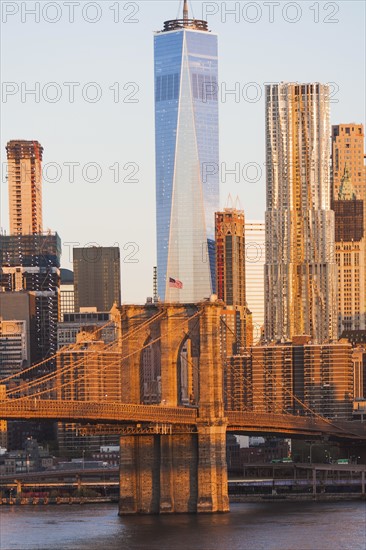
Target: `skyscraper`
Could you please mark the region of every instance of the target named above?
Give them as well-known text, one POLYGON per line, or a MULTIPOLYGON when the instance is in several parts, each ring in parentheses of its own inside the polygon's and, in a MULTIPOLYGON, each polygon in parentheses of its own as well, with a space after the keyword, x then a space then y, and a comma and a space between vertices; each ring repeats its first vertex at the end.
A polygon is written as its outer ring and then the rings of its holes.
POLYGON ((348 123, 350 124, 341 124, 332 126, 332 198, 337 200, 339 190, 346 165, 355 190, 358 197, 366 202, 366 167, 364 164, 364 129, 362 124, 348 123))
POLYGON ((338 191, 338 199, 333 201, 333 208, 335 212, 335 233, 336 259, 338 267, 338 330, 339 336, 346 330, 365 330, 366 326, 365 293, 365 253, 364 208, 362 200, 357 199, 356 193, 353 187, 348 169, 346 167, 338 191))
POLYGON ((42 166, 41 168, 43 150, 42 146, 36 141, 13 140, 8 142, 7 146, 9 199, 10 231, 10 235, 27 235, 41 233, 43 229, 42 214, 42 189, 41 185, 42 173, 42 166))
POLYGON ((246 306, 245 278, 245 220, 243 211, 232 208, 225 208, 223 212, 216 212, 215 217, 216 257, 216 272, 217 290, 218 298, 223 300, 227 306, 246 306))
POLYGON ((253 330, 253 344, 257 344, 261 339, 264 326, 264 275, 265 253, 265 223, 262 221, 245 221, 245 266, 246 288, 246 298, 248 307, 252 314, 253 330))
POLYGON ((72 271, 68 269, 61 268, 60 271, 60 318, 63 322, 63 317, 65 313, 71 313, 75 311, 74 283, 74 275, 72 271))
MULTIPOLYGON (((340 187, 346 168, 348 176, 356 195, 357 199, 363 201, 363 228, 366 229, 366 172, 364 146, 364 128, 362 124, 346 123, 332 126, 332 199, 337 202, 340 187)), ((366 249, 363 255, 363 268, 360 272, 360 277, 363 273, 363 280, 359 282, 361 286, 366 289, 366 249)), ((366 292, 362 292, 361 288, 361 301, 360 307, 366 316, 366 292)), ((348 326, 350 319, 345 320, 348 326)), ((340 248, 340 243, 338 243, 336 248, 340 248)), ((355 246, 360 246, 360 240, 359 242, 355 246)), ((349 265, 344 267, 349 270, 349 265)), ((347 316, 351 317, 351 311, 347 316)), ((343 245, 348 247, 349 243, 343 245)), ((353 321, 351 326, 355 327, 353 321)), ((350 205, 346 206, 349 210, 350 205)), ((338 251, 342 254, 341 250, 338 251)))
POLYGON ((226 306, 222 311, 221 336, 221 350, 224 369, 224 386, 227 406, 237 406, 229 396, 234 392, 237 396, 237 387, 234 380, 239 380, 238 371, 242 368, 240 363, 234 360, 233 356, 245 353, 246 349, 252 344, 252 317, 246 302, 245 273, 245 221, 244 212, 235 208, 226 208, 221 212, 216 212, 215 217, 217 294, 219 299, 224 301, 226 306))
POLYGON ((334 213, 330 208, 330 162, 329 87, 318 83, 302 84, 282 83, 267 85, 266 90, 266 155, 267 177, 266 246, 265 286, 266 305, 265 314, 265 334, 267 340, 289 340, 295 335, 308 334, 316 344, 337 338, 336 290, 337 276, 334 246, 334 213))
POLYGON ((155 69, 155 114, 156 172, 157 248, 158 270, 158 292, 161 300, 183 302, 195 302, 209 296, 215 290, 214 227, 214 214, 219 208, 219 177, 218 96, 217 92, 218 68, 217 36, 209 31, 207 22, 189 18, 186 0, 182 19, 166 21, 163 30, 155 34, 154 41, 155 69))
POLYGON ((88 247, 84 248, 73 248, 73 255, 74 285, 75 312, 79 312, 80 308, 91 307, 103 312, 109 311, 115 302, 118 307, 121 303, 120 262, 120 251, 119 247, 88 247))
MULTIPOLYGON (((0 235, 0 291, 10 293, 8 300, 17 303, 17 293, 23 294, 25 290, 34 293, 36 310, 35 321, 35 342, 30 343, 35 345, 33 358, 33 362, 39 362, 55 353, 57 349, 57 323, 59 319, 60 301, 60 269, 61 243, 60 237, 56 234, 12 235, 0 235)), ((53 366, 52 362, 39 367, 46 372, 53 366)))

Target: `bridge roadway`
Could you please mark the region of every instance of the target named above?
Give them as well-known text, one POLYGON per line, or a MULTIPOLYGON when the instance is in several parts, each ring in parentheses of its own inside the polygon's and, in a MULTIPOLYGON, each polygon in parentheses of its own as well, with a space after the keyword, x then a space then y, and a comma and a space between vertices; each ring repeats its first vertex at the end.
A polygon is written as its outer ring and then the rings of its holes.
MULTIPOLYGON (((187 407, 174 407, 163 405, 149 405, 71 401, 43 400, 30 398, 28 399, 7 399, 0 402, 0 419, 7 420, 47 420, 82 423, 112 424, 145 423, 172 425, 182 425, 193 426, 205 420, 199 416, 199 409, 187 407)), ((320 437, 327 436, 342 439, 362 440, 366 441, 366 425, 358 422, 339 422, 335 425, 319 418, 280 414, 226 411, 227 423, 227 431, 235 433, 279 434, 320 437)))

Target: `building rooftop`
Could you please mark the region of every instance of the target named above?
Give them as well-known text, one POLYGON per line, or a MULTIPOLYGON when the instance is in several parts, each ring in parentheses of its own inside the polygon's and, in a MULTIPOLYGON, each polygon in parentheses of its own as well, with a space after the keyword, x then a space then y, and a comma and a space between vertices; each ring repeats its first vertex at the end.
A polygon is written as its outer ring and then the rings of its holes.
POLYGON ((204 31, 208 32, 208 25, 207 21, 189 18, 188 7, 188 1, 184 0, 183 11, 183 19, 168 20, 164 22, 164 29, 160 32, 167 32, 180 29, 186 29, 204 31))
POLYGON ((74 275, 73 271, 70 270, 65 268, 61 268, 60 272, 61 278, 61 284, 72 284, 74 281, 74 275))

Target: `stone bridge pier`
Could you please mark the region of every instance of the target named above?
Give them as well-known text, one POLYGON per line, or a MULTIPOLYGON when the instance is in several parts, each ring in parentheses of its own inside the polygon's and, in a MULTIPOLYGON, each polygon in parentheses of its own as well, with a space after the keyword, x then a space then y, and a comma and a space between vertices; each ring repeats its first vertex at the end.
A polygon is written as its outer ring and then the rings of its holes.
POLYGON ((161 390, 160 400, 161 406, 183 406, 184 388, 189 387, 192 396, 190 406, 197 406, 198 416, 196 426, 169 426, 169 433, 120 436, 120 495, 119 514, 208 513, 229 512, 226 455, 226 433, 227 421, 224 415, 223 402, 223 382, 219 340, 221 303, 204 302, 198 305, 166 304, 145 307, 127 306, 121 307, 122 354, 129 357, 121 367, 126 378, 123 388, 125 402, 141 404, 143 396, 139 389, 143 387, 141 361, 141 353, 132 354, 136 349, 141 350, 149 339, 154 340, 159 335, 161 390), (149 326, 146 330, 136 331, 132 342, 128 338, 128 346, 123 346, 123 334, 128 330, 134 330, 139 324, 156 315, 161 307, 165 313, 149 326), (182 348, 189 339, 189 346, 183 347, 190 350, 190 356, 182 355, 182 348), (183 375, 190 379, 182 380, 183 375))

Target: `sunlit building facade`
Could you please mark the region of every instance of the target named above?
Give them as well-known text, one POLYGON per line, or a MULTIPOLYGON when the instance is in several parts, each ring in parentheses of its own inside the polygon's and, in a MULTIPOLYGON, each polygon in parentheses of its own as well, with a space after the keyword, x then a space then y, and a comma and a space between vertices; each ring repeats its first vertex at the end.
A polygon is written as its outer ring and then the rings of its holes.
POLYGON ((357 331, 366 329, 365 292, 365 248, 364 225, 364 210, 363 201, 358 199, 347 168, 345 169, 338 192, 338 199, 333 201, 333 207, 335 214, 335 232, 336 260, 338 268, 338 332, 341 336, 344 331, 357 331))
POLYGON ((10 235, 28 235, 42 233, 43 229, 42 212, 42 161, 43 149, 38 141, 12 140, 7 143, 8 175, 9 203, 10 235))
POLYGON ((267 341, 289 340, 295 335, 308 334, 314 343, 323 343, 337 339, 337 270, 334 247, 334 213, 331 209, 330 182, 330 158, 329 87, 318 83, 302 84, 282 83, 267 85, 266 90, 266 155, 267 177, 266 245, 265 288, 265 336, 267 341))
POLYGON ((253 344, 257 344, 263 335, 264 327, 264 276, 265 254, 265 225, 264 221, 245 221, 245 267, 246 289, 246 298, 248 307, 252 314, 253 332, 253 344))
POLYGON ((156 172, 156 202, 158 281, 158 293, 161 300, 176 302, 195 302, 210 296, 215 289, 214 213, 219 209, 219 173, 218 96, 217 92, 218 72, 218 55, 217 36, 209 31, 206 22, 188 18, 186 2, 183 19, 165 22, 163 31, 156 33, 154 40, 156 172))
POLYGON ((337 199, 338 194, 345 168, 347 168, 357 196, 366 202, 366 172, 364 146, 364 128, 362 124, 348 123, 350 124, 341 124, 332 126, 332 194, 334 199, 337 199))
POLYGON ((337 227, 342 228, 339 223, 344 216, 339 213, 340 206, 343 211, 348 210, 347 219, 342 225, 348 233, 348 237, 341 235, 336 244, 337 250, 337 262, 340 267, 338 274, 340 285, 345 279, 345 288, 339 287, 338 299, 339 307, 338 320, 340 336, 343 330, 365 330, 366 318, 366 257, 364 232, 366 225, 366 173, 364 141, 364 125, 355 123, 344 123, 332 126, 332 191, 333 207, 336 211, 336 241, 337 239, 337 227), (344 185, 343 179, 346 172, 357 201, 350 202, 348 197, 344 198, 344 191, 340 199, 339 193, 344 185), (360 220, 359 207, 363 201, 363 221, 360 220), (350 235, 354 230, 356 225, 357 238, 350 235), (358 210, 352 214, 349 212, 352 208, 358 210), (349 202, 341 204, 340 200, 346 200, 349 202), (348 223, 353 215, 353 223, 348 223), (360 237, 361 223, 363 235, 360 237), (345 228, 348 224, 349 230, 345 228), (351 265, 349 258, 351 254, 351 265))

